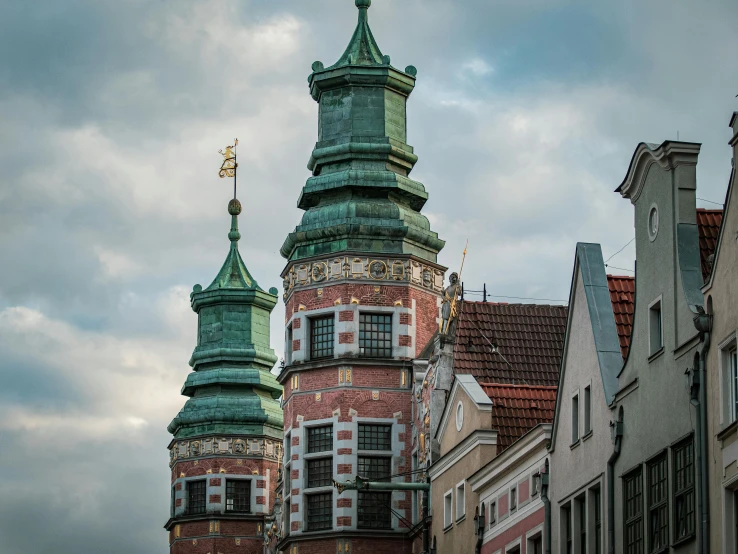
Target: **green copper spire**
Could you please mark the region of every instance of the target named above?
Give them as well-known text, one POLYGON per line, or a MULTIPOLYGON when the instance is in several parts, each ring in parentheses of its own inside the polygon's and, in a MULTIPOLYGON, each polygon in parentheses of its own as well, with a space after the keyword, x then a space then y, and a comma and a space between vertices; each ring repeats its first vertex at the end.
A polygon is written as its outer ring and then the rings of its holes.
POLYGON ((198 343, 189 362, 194 371, 190 373, 182 389, 182 394, 191 397, 167 429, 178 439, 206 434, 229 434, 267 436, 281 439, 283 431, 283 415, 278 400, 283 390, 271 372, 277 358, 270 346, 270 314, 277 302, 277 290, 273 288, 267 293, 260 288, 246 267, 238 250, 239 235, 237 218, 241 211, 241 204, 234 198, 227 207, 231 216, 230 249, 225 262, 212 284, 206 290, 196 284, 191 295, 191 307, 198 315, 198 343))
POLYGON ((320 62, 315 62, 308 80, 312 97, 319 103, 319 126, 318 139, 308 164, 312 173, 301 193, 297 206, 305 211, 302 221, 283 243, 281 254, 290 261, 341 252, 396 254, 411 254, 435 263, 444 243, 431 229, 427 218, 420 212, 428 197, 423 184, 408 178, 418 158, 407 142, 406 101, 414 87, 417 70, 411 65, 400 71, 391 66, 389 57, 382 54, 369 27, 367 13, 372 0, 355 0, 359 13, 358 24, 346 50, 336 64, 327 68, 320 62))

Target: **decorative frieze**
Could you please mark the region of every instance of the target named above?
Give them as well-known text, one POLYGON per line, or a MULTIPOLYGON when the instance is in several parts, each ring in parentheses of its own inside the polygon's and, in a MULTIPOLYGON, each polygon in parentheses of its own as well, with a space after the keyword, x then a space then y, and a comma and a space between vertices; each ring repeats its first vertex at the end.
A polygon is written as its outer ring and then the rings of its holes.
POLYGON ((193 459, 212 456, 229 456, 266 458, 281 462, 282 456, 282 443, 271 439, 259 438, 225 437, 207 437, 174 442, 170 448, 170 468, 178 461, 185 459, 193 459))
POLYGON ((389 282, 409 282, 440 293, 443 287, 444 272, 436 267, 416 260, 385 258, 344 256, 321 259, 310 262, 292 264, 284 276, 283 283, 285 299, 293 289, 344 279, 362 280, 372 282, 382 281, 389 282))

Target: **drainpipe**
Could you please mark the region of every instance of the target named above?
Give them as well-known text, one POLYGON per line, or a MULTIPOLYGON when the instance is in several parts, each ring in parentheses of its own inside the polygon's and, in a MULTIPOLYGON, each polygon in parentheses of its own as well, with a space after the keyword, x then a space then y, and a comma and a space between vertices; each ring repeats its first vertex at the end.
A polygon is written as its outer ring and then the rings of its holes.
POLYGON ((618 420, 611 424, 614 434, 614 450, 607 462, 607 511, 608 533, 608 554, 615 554, 615 502, 614 498, 615 484, 614 465, 620 454, 623 432, 623 409, 621 405, 619 411, 618 420))
POLYGON ((550 479, 549 468, 549 460, 546 459, 544 472, 541 476, 541 498, 544 504, 544 550, 545 554, 551 554, 551 511, 550 500, 548 495, 550 479))
POLYGON ((700 554, 709 554, 710 550, 709 535, 709 493, 708 474, 706 466, 707 460, 707 402, 706 359, 711 340, 712 316, 698 307, 699 312, 692 321, 699 333, 702 347, 695 357, 695 369, 693 375, 693 384, 691 388, 691 403, 695 405, 697 414, 696 431, 696 451, 695 462, 700 491, 698 498, 698 510, 701 516, 700 537, 700 554))

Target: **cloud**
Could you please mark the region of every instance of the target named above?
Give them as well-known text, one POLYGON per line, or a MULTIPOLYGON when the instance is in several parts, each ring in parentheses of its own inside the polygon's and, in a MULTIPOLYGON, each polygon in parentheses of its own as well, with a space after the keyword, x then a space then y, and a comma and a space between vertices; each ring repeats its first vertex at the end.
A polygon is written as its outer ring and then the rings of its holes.
MULTIPOLYGON (((11 1, 0 5, 0 253, 0 376, 4 381, 0 393, 0 496, 15 499, 0 508, 0 535, 8 552, 165 552, 169 494, 166 426, 185 402, 179 394, 195 339, 196 316, 189 307, 189 292, 195 283, 210 284, 227 252, 229 182, 218 179, 219 149, 239 137, 242 255, 263 289, 278 285, 284 262, 278 248, 302 216, 295 204, 308 173, 305 166, 317 135, 317 108, 305 84, 312 60, 336 61, 354 30, 356 10, 328 0, 226 3, 208 0, 61 3, 42 0, 31 10, 11 1)), ((447 245, 438 260, 456 269, 467 237, 471 241, 463 278, 470 291, 485 284, 492 295, 566 299, 576 241, 601 242, 606 259, 632 238, 632 206, 612 191, 620 183, 637 142, 680 137, 704 142, 698 173, 700 197, 721 201, 730 169, 727 122, 734 105, 735 67, 711 63, 738 49, 738 41, 730 25, 738 16, 736 3, 688 4, 588 4, 543 0, 529 2, 412 0, 374 3, 369 16, 376 39, 398 68, 411 63, 419 68, 417 86, 408 103, 408 137, 420 158, 412 176, 424 182, 430 196, 425 212, 447 245)), ((283 348, 283 305, 272 314, 272 345, 279 355, 283 348)), ((613 259, 613 266, 632 267, 632 247, 613 259)))

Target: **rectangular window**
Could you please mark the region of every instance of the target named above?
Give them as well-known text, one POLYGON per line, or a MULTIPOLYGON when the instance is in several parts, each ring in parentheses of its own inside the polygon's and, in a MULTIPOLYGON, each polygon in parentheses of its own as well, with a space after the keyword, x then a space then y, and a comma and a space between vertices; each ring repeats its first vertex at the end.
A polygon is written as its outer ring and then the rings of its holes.
POLYGON ((587 527, 586 508, 586 504, 585 497, 583 497, 576 503, 578 504, 579 518, 579 529, 580 549, 580 553, 587 553, 587 527))
POLYGON ((496 523, 496 502, 492 502, 490 503, 489 516, 489 526, 491 527, 495 525, 496 523))
POLYGON ((590 434, 591 429, 591 386, 587 386, 584 390, 584 431, 583 429, 584 435, 590 434))
POLYGON ((333 428, 332 424, 327 426, 315 427, 310 427, 307 429, 308 435, 308 446, 307 453, 324 452, 333 450, 333 428))
POLYGON ((601 554, 602 550, 602 519, 601 492, 599 488, 593 491, 594 525, 595 554, 601 554))
POLYGON ((176 496, 176 492, 175 487, 171 487, 171 500, 170 517, 174 517, 175 513, 176 496))
POLYGON ((576 443, 579 439, 579 398, 578 393, 572 397, 571 419, 572 417, 572 444, 576 443))
POLYGON ((333 357, 334 351, 334 325, 335 315, 325 317, 310 319, 310 329, 311 333, 310 340, 310 355, 311 359, 318 359, 322 358, 333 357))
POLYGON ((644 550, 643 543, 643 517, 642 476, 641 469, 639 468, 623 478, 624 498, 624 536, 625 554, 643 554, 644 550))
POLYGON ((570 504, 562 508, 562 516, 561 523, 563 527, 562 533, 564 538, 565 548, 565 554, 572 554, 573 545, 572 538, 572 521, 571 506, 570 504))
POLYGON ((729 395, 728 401, 729 405, 728 410, 728 421, 725 423, 731 423, 737 419, 738 419, 738 350, 734 347, 726 352, 726 357, 727 375, 729 395))
POLYGON ((333 467, 332 463, 333 461, 332 457, 328 458, 312 459, 307 460, 307 488, 319 487, 332 485, 333 467))
POLYGON ((391 492, 372 492, 360 491, 358 496, 357 527, 361 528, 380 529, 386 529, 391 528, 391 492))
POLYGON ((292 361, 293 334, 293 327, 291 323, 287 328, 286 333, 285 355, 286 359, 286 365, 291 365, 292 361))
POLYGON ((250 512, 251 480, 226 480, 226 511, 235 512, 250 512))
POLYGON ((650 342, 650 353, 654 354, 661 350, 663 346, 662 310, 661 309, 661 298, 653 302, 649 307, 650 342))
POLYGON ((668 477, 667 458, 665 454, 656 460, 648 463, 647 467, 648 487, 649 552, 658 552, 668 546, 668 477))
POLYGON ((358 424, 358 430, 359 434, 358 439, 358 450, 375 450, 390 451, 392 448, 391 433, 392 425, 372 424, 358 424))
POLYGON ((371 481, 389 481, 391 463, 391 459, 386 457, 366 457, 360 456, 358 459, 358 465, 357 472, 361 477, 369 479, 371 481))
POLYGON ((465 516, 465 483, 460 483, 462 484, 457 485, 456 492, 456 517, 457 521, 461 519, 465 516))
POLYGON ((189 514, 203 514, 206 510, 206 480, 201 480, 191 481, 187 483, 187 509, 189 514))
POLYGON ((365 314, 361 313, 359 321, 359 350, 361 355, 369 357, 392 357, 392 314, 365 314))
POLYGON ((313 531, 331 529, 333 525, 332 503, 333 493, 324 493, 322 494, 307 495, 307 511, 306 522, 308 531, 313 531))
POLYGON ((536 473, 532 475, 531 484, 531 497, 537 496, 540 490, 541 477, 541 473, 536 473))
POLYGON ((518 488, 514 487, 510 490, 510 510, 512 511, 516 510, 517 506, 517 489, 518 488))
POLYGON ((452 522, 453 512, 452 491, 448 491, 444 496, 444 528, 447 528, 451 526, 452 522))
POLYGON ((673 498, 674 528, 675 540, 683 539, 693 534, 695 530, 694 489, 693 442, 691 438, 672 449, 672 462, 674 474, 673 485, 673 498))

